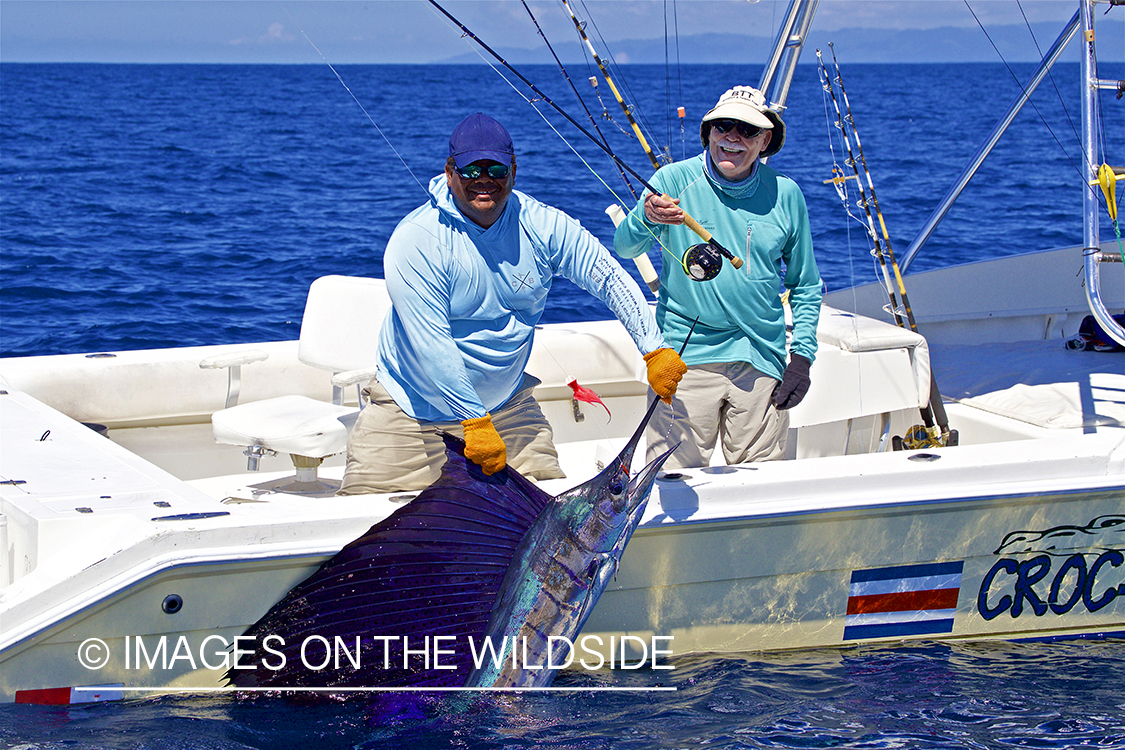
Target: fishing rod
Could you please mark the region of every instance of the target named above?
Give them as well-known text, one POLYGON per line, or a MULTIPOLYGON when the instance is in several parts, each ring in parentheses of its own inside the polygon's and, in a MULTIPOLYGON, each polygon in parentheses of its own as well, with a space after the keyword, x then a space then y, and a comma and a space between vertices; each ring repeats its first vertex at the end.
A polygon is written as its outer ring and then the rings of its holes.
MULTIPOLYGON (((826 90, 836 112, 836 124, 844 138, 844 146, 847 151, 846 163, 850 165, 855 173, 852 177, 837 176, 835 166, 831 170, 835 177, 827 181, 836 183, 853 178, 859 191, 859 204, 863 207, 867 222, 867 232, 876 248, 871 252, 879 262, 886 291, 891 299, 890 313, 894 318, 895 325, 903 326, 903 315, 909 314, 909 309, 906 305, 900 306, 898 300, 894 295, 894 289, 879 234, 875 230, 875 221, 871 213, 871 201, 868 201, 863 186, 863 181, 859 178, 858 161, 852 149, 852 140, 848 135, 844 117, 841 113, 835 90, 828 75, 828 70, 819 49, 817 49, 821 86, 826 90)), ((852 123, 852 133, 856 138, 856 147, 859 148, 859 139, 855 131, 855 123, 852 123)), ((886 227, 881 213, 879 219, 883 229, 883 236, 886 237, 886 227)), ((867 172, 867 183, 871 184, 871 173, 867 172)), ((848 111, 848 118, 852 117, 852 112, 848 111)), ((868 168, 864 161, 864 172, 868 168)), ((902 288, 901 277, 898 288, 902 288)))
MULTIPOLYGON (((585 23, 579 20, 566 0, 560 0, 569 14, 580 37, 585 43, 608 84, 612 90, 627 119, 632 126, 638 141, 655 169, 659 169, 661 165, 643 135, 632 114, 633 109, 625 103, 601 58, 594 49, 585 31, 585 23)), ((660 279, 651 261, 645 253, 632 259, 642 278, 653 293, 657 294, 660 286, 660 279)), ((604 210, 617 228, 627 218, 624 210, 616 204, 612 204, 604 210)), ((591 76, 590 81, 607 118, 611 118, 597 91, 597 79, 591 76)), ((670 154, 665 152, 663 161, 667 163, 671 161, 670 154)), ((639 197, 632 189, 632 185, 626 180, 635 200, 639 197)), ((680 107, 680 115, 682 121, 684 109, 680 107)), ((664 248, 657 238, 657 244, 664 248)))
MULTIPOLYGON (((655 194, 662 195, 642 176, 622 161, 608 146, 604 144, 538 88, 435 0, 428 0, 437 10, 459 28, 463 33, 474 41, 532 90, 536 95, 550 106, 606 153, 618 165, 639 181, 646 189, 655 194)), ((683 223, 696 234, 717 253, 728 260, 734 268, 740 269, 745 262, 735 256, 715 239, 711 233, 685 211, 683 211, 683 223)))
MULTIPOLYGON (((837 125, 841 130, 848 156, 846 161, 852 168, 867 221, 868 232, 874 244, 873 252, 879 263, 891 304, 890 311, 897 325, 918 334, 917 327, 900 269, 896 261, 885 222, 876 197, 873 182, 860 141, 833 46, 830 42, 836 76, 830 80, 820 49, 816 51, 821 79, 836 111, 837 125), (834 90, 833 81, 840 89, 847 114, 845 119, 841 112, 834 90), (876 231, 872 208, 877 216, 882 233, 882 241, 876 231), (895 282, 892 286, 888 265, 895 275, 895 282), (895 294, 896 286, 902 302, 900 307, 895 294), (852 151, 851 141, 854 137, 857 152, 852 151), (864 169, 862 179, 859 170, 860 163, 864 169), (864 178, 867 186, 865 191, 864 178)), ((931 368, 928 406, 919 408, 927 439, 907 438, 916 447, 926 447, 957 444, 956 431, 951 432, 934 374, 931 368)), ((830 182, 842 181, 849 178, 837 175, 830 182)))
MULTIPOLYGON (((535 26, 538 33, 541 37, 557 63, 562 74, 570 86, 596 133, 603 144, 608 145, 608 141, 598 126, 597 122, 582 98, 560 59, 540 26, 531 9, 527 4, 526 0, 520 0, 535 26)), ((615 161, 614 165, 631 195, 637 200, 638 196, 624 169, 615 161)))
POLYGON ((567 11, 581 39, 585 44, 631 126, 635 135, 650 161, 654 169, 659 169, 661 164, 646 140, 632 113, 632 108, 625 103, 604 62, 592 45, 585 31, 585 24, 578 19, 567 0, 559 0, 567 11))
MULTIPOLYGON (((571 87, 592 126, 604 145, 608 147, 608 141, 598 126, 597 122, 582 98, 562 63, 525 0, 521 0, 539 34, 554 58, 563 76, 571 87)), ((657 293, 660 284, 658 275, 647 255, 642 255, 632 259, 642 278, 653 294, 657 293)), ((625 171, 618 163, 613 162, 622 180, 635 201, 639 198, 637 192, 629 180, 625 171)), ((616 227, 624 217, 624 211, 615 203, 605 210, 616 227)))

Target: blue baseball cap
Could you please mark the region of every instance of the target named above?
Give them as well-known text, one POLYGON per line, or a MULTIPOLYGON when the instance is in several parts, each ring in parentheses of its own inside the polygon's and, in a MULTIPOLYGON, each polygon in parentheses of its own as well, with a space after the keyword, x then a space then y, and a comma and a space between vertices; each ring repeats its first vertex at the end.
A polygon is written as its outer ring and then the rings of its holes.
POLYGON ((490 160, 503 164, 511 164, 514 156, 514 149, 511 137, 505 128, 494 119, 478 112, 467 117, 454 129, 449 142, 449 155, 454 158, 455 165, 460 168, 482 159, 490 160))

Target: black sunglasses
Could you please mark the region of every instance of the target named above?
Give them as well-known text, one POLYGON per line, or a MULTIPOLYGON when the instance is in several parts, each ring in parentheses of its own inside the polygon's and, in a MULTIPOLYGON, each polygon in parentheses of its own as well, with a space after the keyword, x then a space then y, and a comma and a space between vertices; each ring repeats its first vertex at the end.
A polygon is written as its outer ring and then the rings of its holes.
POLYGON ((484 167, 478 164, 470 164, 457 169, 455 166, 455 170, 460 177, 466 180, 478 179, 484 174, 493 179, 504 179, 510 174, 510 166, 503 164, 494 164, 484 167))
POLYGON ((738 132, 743 138, 750 139, 755 138, 763 132, 764 128, 739 121, 731 119, 720 119, 711 121, 711 126, 719 132, 725 134, 736 128, 738 132))

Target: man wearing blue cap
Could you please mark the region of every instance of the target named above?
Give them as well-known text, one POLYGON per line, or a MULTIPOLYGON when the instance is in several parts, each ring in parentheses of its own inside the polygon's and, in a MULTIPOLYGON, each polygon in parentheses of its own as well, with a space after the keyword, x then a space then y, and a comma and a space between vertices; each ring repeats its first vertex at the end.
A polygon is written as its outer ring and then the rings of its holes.
POLYGON ((550 427, 531 394, 538 381, 524 372, 553 277, 561 274, 604 301, 624 325, 645 357, 650 385, 661 398, 670 399, 686 367, 675 352, 667 347, 640 289, 600 243, 571 217, 514 189, 516 162, 511 137, 501 124, 480 112, 465 119, 452 131, 445 171, 429 182, 430 201, 407 215, 394 230, 384 254, 385 277, 393 306, 380 331, 378 373, 364 391, 370 405, 362 411, 349 440, 347 464, 341 494, 418 490, 437 479, 446 456, 438 430, 465 437, 465 455, 490 475, 509 465, 534 480, 562 477, 550 427))

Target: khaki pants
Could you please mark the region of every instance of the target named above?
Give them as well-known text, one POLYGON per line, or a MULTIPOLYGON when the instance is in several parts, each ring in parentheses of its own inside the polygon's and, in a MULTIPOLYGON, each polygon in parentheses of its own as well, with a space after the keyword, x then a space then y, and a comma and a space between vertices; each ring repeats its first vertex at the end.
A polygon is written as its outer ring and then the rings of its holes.
POLYGON ((783 458, 789 421, 787 412, 777 410, 769 401, 777 379, 759 372, 747 363, 735 362, 689 366, 670 405, 660 402, 646 431, 647 448, 646 460, 650 461, 677 443, 681 445, 665 464, 665 470, 708 466, 717 441, 721 446, 727 465, 783 458))
MULTIPOLYGON (((369 403, 361 412, 349 438, 346 468, 340 495, 421 490, 437 479, 446 460, 445 447, 439 430, 464 438, 461 422, 422 423, 406 414, 375 379, 362 391, 369 403)), ((506 445, 507 465, 531 480, 565 477, 560 468, 550 426, 532 395, 533 389, 541 382, 525 373, 520 389, 510 400, 491 413, 493 424, 506 445)))

